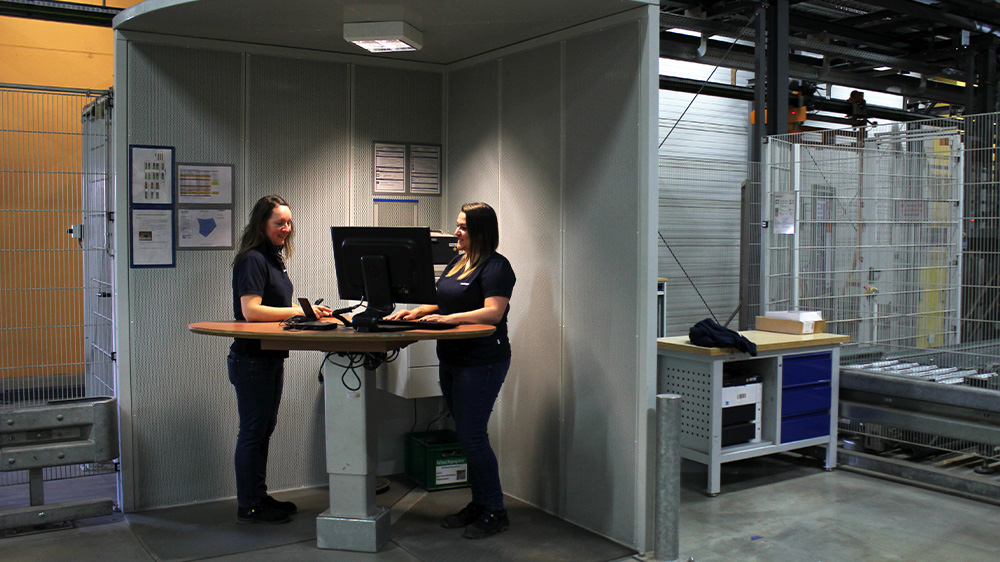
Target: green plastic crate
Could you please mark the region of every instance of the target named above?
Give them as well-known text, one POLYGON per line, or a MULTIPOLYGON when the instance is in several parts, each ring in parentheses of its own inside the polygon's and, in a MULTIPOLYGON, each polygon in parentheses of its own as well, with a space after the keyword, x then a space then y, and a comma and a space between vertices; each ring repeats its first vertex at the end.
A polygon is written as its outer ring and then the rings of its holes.
POLYGON ((407 434, 405 442, 405 474, 417 482, 420 486, 429 491, 464 487, 468 486, 468 469, 466 456, 460 446, 456 433, 447 429, 407 434))

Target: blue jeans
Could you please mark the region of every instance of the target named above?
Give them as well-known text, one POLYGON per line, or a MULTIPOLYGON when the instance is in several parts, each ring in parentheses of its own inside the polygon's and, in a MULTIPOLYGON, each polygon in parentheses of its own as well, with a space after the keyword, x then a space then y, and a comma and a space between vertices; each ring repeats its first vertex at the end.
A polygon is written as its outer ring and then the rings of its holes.
POLYGON ((497 460, 490 443, 487 430, 488 422, 501 387, 506 377, 510 364, 510 359, 495 363, 472 366, 460 366, 441 361, 439 369, 439 378, 443 396, 454 420, 459 441, 467 457, 473 504, 484 505, 490 511, 504 510, 503 497, 497 460))
POLYGON ((238 504, 242 509, 256 506, 267 494, 266 477, 269 440, 275 428, 283 386, 283 372, 284 360, 280 358, 256 358, 230 352, 227 361, 230 382, 234 385, 238 401, 239 429, 234 457, 238 504))

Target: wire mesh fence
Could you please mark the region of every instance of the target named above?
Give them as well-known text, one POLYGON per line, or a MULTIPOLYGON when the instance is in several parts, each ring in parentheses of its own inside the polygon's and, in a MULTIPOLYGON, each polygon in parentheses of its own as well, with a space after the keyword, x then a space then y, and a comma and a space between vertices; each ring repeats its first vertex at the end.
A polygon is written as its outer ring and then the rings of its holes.
MULTIPOLYGON (((107 92, 97 92, 0 86, 0 212, 4 216, 0 229, 0 410, 43 404, 51 400, 116 395, 111 360, 111 298, 111 273, 111 241, 108 227, 110 99, 107 92)), ((44 469, 44 478, 48 480, 113 471, 113 466, 69 466, 44 469)), ((26 471, 0 472, 0 486, 28 482, 26 471)))
POLYGON ((765 239, 764 310, 821 310, 830 330, 852 337, 844 352, 892 356, 955 348, 962 343, 965 321, 976 322, 962 306, 964 150, 965 122, 947 119, 771 137, 767 146, 766 195, 764 203, 770 223, 765 239))
MULTIPOLYGON (((763 239, 762 310, 819 310, 830 331, 851 336, 842 351, 841 365, 855 372, 906 378, 941 397, 953 386, 971 386, 1000 393, 1000 229, 1000 175, 997 170, 1000 135, 997 113, 785 135, 769 138, 765 151, 763 213, 769 224, 763 239)), ((999 461, 997 445, 920 431, 900 424, 874 423, 873 419, 840 419, 840 433, 846 444, 874 453, 902 453, 909 459, 981 467, 999 461)))

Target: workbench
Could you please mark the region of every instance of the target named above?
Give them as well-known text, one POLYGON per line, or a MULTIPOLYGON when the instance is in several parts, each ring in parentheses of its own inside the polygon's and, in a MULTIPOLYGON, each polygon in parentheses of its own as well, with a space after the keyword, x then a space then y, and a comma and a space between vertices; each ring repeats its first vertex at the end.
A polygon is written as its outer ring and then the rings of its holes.
POLYGON ((659 338, 657 342, 657 392, 682 395, 680 441, 682 457, 708 466, 708 494, 714 496, 720 492, 721 464, 734 461, 819 445, 826 447, 826 469, 833 469, 836 465, 837 418, 840 344, 850 340, 847 336, 826 333, 797 335, 752 330, 739 332, 757 346, 757 357, 734 349, 696 346, 690 343, 687 336, 659 338), (723 446, 723 375, 736 375, 753 377, 760 381, 760 437, 727 446, 723 446))

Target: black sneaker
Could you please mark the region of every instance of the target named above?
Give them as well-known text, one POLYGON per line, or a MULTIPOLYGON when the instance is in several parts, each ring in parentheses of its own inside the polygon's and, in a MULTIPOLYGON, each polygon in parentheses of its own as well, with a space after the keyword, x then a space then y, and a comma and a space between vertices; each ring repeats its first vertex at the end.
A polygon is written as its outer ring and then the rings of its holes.
POLYGON ((506 510, 498 512, 485 512, 473 522, 467 526, 462 536, 471 539, 482 539, 504 531, 508 529, 510 524, 506 510))
POLYGON ((272 525, 288 523, 291 519, 288 513, 261 504, 250 508, 238 508, 237 520, 239 523, 258 524, 267 524, 272 525))
POLYGON ((475 504, 471 502, 457 513, 447 515, 442 523, 442 527, 447 528, 460 528, 469 525, 482 515, 485 510, 485 506, 475 504))
POLYGON ((297 513, 297 506, 293 502, 287 501, 280 501, 268 495, 263 498, 261 502, 261 506, 271 508, 278 511, 282 511, 290 515, 297 513))

